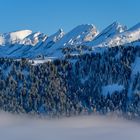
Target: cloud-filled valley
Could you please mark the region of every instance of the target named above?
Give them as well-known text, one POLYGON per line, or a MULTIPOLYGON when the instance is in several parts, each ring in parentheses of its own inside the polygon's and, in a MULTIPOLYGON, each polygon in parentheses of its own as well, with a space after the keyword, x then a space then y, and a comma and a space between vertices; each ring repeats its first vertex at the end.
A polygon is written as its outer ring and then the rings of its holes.
POLYGON ((49 120, 47 119, 35 119, 24 117, 15 116, 3 113, 1 113, 0 116, 0 135, 1 139, 8 140, 67 140, 99 140, 103 140, 101 139, 108 140, 137 140, 139 137, 139 133, 140 127, 139 123, 137 123, 120 119, 116 118, 104 117, 97 116, 79 117, 68 118, 54 119, 49 120))

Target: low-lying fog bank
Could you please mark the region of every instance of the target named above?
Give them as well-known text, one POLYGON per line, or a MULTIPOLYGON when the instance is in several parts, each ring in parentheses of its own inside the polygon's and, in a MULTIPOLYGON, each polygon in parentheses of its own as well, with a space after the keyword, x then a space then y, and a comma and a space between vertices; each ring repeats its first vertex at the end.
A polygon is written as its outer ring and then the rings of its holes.
POLYGON ((109 118, 96 116, 82 117, 77 117, 58 119, 47 120, 43 119, 27 119, 27 117, 21 117, 8 114, 4 113, 0 113, 0 139, 5 140, 138 140, 140 137, 140 124, 138 123, 124 120, 116 119, 109 118))

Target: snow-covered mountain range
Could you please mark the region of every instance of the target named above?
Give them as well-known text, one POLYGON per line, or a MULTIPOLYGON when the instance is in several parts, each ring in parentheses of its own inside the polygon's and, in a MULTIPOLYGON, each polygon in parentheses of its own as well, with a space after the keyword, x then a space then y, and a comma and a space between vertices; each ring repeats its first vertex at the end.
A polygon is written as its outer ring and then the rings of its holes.
POLYGON ((69 54, 72 55, 77 55, 83 53, 87 53, 97 51, 101 51, 107 48, 112 47, 123 45, 140 45, 140 23, 134 26, 129 29, 125 26, 117 22, 114 22, 106 28, 103 31, 99 32, 94 25, 84 24, 86 25, 80 25, 76 27, 72 30, 70 32, 66 33, 61 29, 60 29, 55 33, 54 34, 49 36, 43 33, 37 32, 33 32, 29 30, 24 30, 13 32, 8 33, 0 34, 0 57, 27 58, 35 58, 39 56, 52 57, 59 58, 69 54))
POLYGON ((114 22, 102 31, 100 33, 93 24, 79 25, 66 34, 61 28, 57 32, 50 36, 44 34, 39 32, 34 32, 27 30, 20 31, 2 34, 0 36, 0 110, 16 113, 39 114, 44 114, 51 117, 56 116, 72 116, 78 114, 92 114, 90 113, 105 114, 116 113, 120 116, 125 116, 131 119, 133 118, 140 119, 140 24, 137 24, 129 29, 125 26, 120 24, 121 23, 114 22), (26 59, 20 59, 22 58, 28 58, 26 59))

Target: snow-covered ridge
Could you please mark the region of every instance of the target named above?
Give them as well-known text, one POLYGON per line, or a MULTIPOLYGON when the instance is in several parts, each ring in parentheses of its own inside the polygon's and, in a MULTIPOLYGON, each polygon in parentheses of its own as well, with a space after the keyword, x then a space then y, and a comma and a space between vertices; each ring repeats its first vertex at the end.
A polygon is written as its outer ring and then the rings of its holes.
POLYGON ((94 25, 90 24, 83 24, 81 25, 80 25, 76 27, 69 32, 67 33, 57 42, 50 48, 47 50, 47 54, 49 57, 52 56, 54 57, 55 56, 61 57, 63 55, 62 53, 62 49, 69 47, 71 48, 72 47, 78 46, 90 40, 90 41, 98 35, 98 31, 94 25))
POLYGON ((76 54, 74 55, 81 54, 78 52, 86 53, 90 50, 91 51, 100 50, 98 51, 103 51, 105 48, 118 46, 123 45, 131 44, 135 45, 140 46, 140 23, 137 24, 129 29, 125 26, 117 22, 113 22, 113 23, 103 30, 104 31, 99 32, 98 30, 94 25, 90 24, 83 24, 76 27, 67 33, 66 33, 61 29, 60 29, 55 33, 54 34, 49 36, 43 33, 39 32, 33 32, 30 30, 24 30, 13 32, 8 33, 0 34, 0 57, 10 57, 23 58, 21 57, 28 58, 35 58, 41 55, 43 55, 46 57, 64 57, 69 50, 70 55, 76 54), (80 47, 80 52, 78 46, 85 46, 83 50, 80 47))
POLYGON ((94 40, 88 44, 88 46, 97 47, 113 47, 123 45, 130 43, 132 43, 136 41, 139 41, 140 37, 140 24, 137 24, 131 28, 127 30, 123 30, 123 31, 119 33, 119 32, 115 34, 110 37, 106 37, 108 38, 101 40, 97 43, 96 44, 96 40, 94 40))
POLYGON ((15 44, 19 42, 31 34, 32 34, 32 31, 30 30, 22 30, 20 31, 12 32, 8 33, 0 34, 0 45, 15 44))
POLYGON ((127 27, 123 25, 119 24, 121 23, 115 22, 113 23, 106 28, 96 36, 93 40, 86 44, 86 45, 90 46, 94 46, 104 41, 109 38, 113 37, 113 36, 123 32, 127 30, 127 27))
POLYGON ((65 35, 56 45, 59 47, 60 46, 74 45, 78 45, 86 41, 91 41, 98 33, 98 32, 95 26, 91 24, 82 24, 84 25, 80 25, 76 27, 66 34, 65 35))
POLYGON ((41 42, 46 40, 47 37, 48 36, 40 32, 36 32, 34 33, 33 33, 28 36, 19 42, 20 44, 29 45, 35 46, 37 43, 41 41, 41 42))

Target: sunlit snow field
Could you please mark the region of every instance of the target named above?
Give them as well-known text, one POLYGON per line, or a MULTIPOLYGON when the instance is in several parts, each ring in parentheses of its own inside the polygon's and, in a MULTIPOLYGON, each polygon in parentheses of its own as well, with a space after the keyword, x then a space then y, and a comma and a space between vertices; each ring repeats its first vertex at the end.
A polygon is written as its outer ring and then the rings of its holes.
POLYGON ((75 117, 71 118, 55 119, 49 120, 43 119, 33 119, 25 117, 14 116, 8 114, 0 113, 0 139, 3 140, 136 140, 140 139, 140 124, 137 122, 133 122, 120 119, 93 116, 85 117, 75 117))

